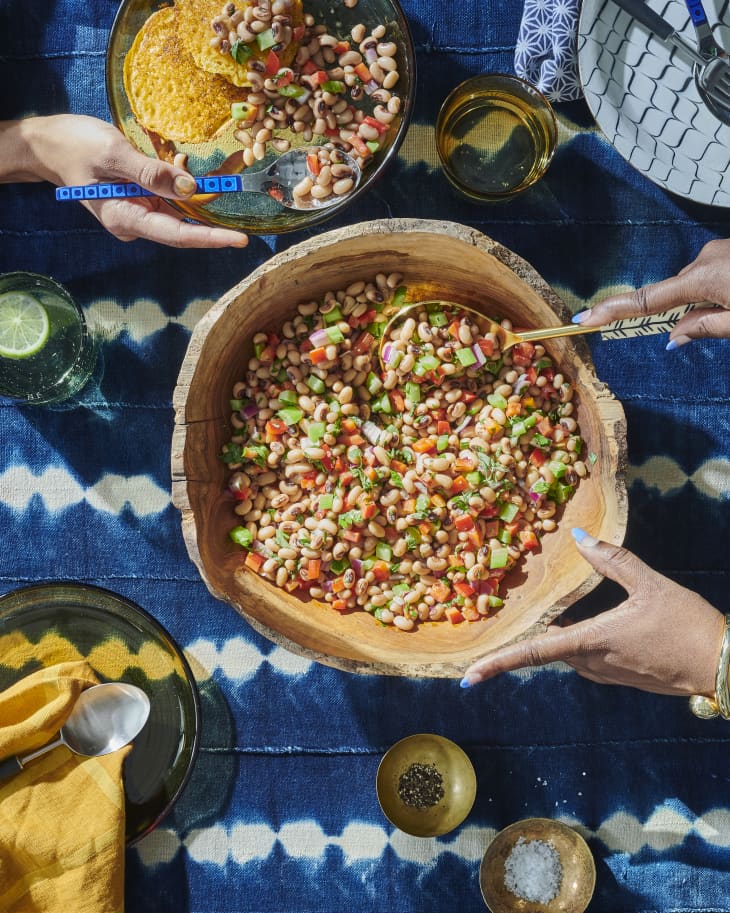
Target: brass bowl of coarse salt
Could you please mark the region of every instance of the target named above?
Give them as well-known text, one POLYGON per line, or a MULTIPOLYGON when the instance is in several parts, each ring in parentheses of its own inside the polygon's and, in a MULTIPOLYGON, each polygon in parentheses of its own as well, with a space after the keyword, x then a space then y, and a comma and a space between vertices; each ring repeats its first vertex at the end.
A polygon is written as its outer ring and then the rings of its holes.
POLYGON ((576 831, 561 822, 543 818, 530 818, 516 822, 499 832, 487 849, 480 867, 480 886, 483 898, 491 913, 583 913, 590 901, 595 887, 596 872, 594 859, 586 842, 576 831))
POLYGON ((232 440, 231 392, 247 373, 257 334, 279 334, 298 313, 298 304, 321 301, 325 294, 375 276, 398 274, 412 301, 445 300, 479 307, 525 328, 557 326, 570 320, 565 305, 529 264, 510 251, 471 228, 451 222, 389 219, 357 224, 310 238, 274 256, 221 297, 196 326, 181 368, 174 397, 176 413, 172 452, 173 502, 181 512, 183 537, 189 554, 212 594, 233 606, 258 631, 280 645, 311 660, 357 673, 460 678, 468 665, 499 646, 542 631, 569 606, 590 591, 601 579, 575 548, 570 528, 581 527, 604 541, 620 545, 626 529, 627 505, 625 482, 626 430, 622 406, 596 376, 585 341, 565 336, 545 344, 551 360, 575 386, 574 412, 590 471, 560 510, 554 529, 505 580, 503 606, 479 621, 425 621, 407 632, 381 622, 366 610, 337 611, 325 597, 304 598, 245 566, 249 556, 229 536, 240 520, 229 485, 231 471, 221 458, 222 448, 232 440))
POLYGON ((471 811, 476 795, 476 776, 472 763, 464 751, 454 742, 437 734, 424 733, 406 737, 391 747, 382 758, 376 777, 376 792, 383 812, 394 825, 406 833, 420 837, 434 837, 450 832, 462 823, 471 811))

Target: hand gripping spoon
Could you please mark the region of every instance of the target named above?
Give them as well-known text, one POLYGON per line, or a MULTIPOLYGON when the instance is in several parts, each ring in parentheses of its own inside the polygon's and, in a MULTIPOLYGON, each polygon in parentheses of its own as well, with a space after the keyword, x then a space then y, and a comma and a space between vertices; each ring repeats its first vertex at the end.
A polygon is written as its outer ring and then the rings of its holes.
MULTIPOLYGON (((265 194, 284 207, 297 210, 310 210, 330 207, 340 202, 358 187, 361 177, 361 169, 354 158, 341 150, 332 150, 331 154, 337 153, 338 164, 347 166, 352 183, 350 189, 340 194, 333 193, 319 200, 303 194, 295 194, 295 190, 306 177, 316 182, 317 173, 311 170, 312 155, 316 157, 319 147, 302 147, 288 151, 267 167, 257 171, 245 171, 239 174, 202 176, 195 178, 198 194, 216 194, 232 192, 252 192, 265 194)), ((136 183, 124 182, 120 183, 105 183, 60 187, 56 188, 56 201, 76 201, 148 196, 156 195, 136 183)), ((342 173, 340 180, 347 177, 342 173)))
POLYGON ((606 328, 601 326, 592 326, 586 327, 579 324, 571 324, 525 331, 517 333, 504 328, 478 310, 459 303, 439 300, 431 300, 406 305, 397 310, 385 325, 378 352, 378 356, 383 372, 391 369, 384 357, 384 348, 391 340, 390 336, 393 328, 399 324, 412 312, 436 307, 458 312, 466 312, 492 324, 493 330, 499 337, 501 350, 505 351, 518 343, 597 332, 606 328))
POLYGON ((125 683, 106 683, 93 686, 81 692, 70 714, 55 740, 27 755, 12 757, 0 762, 0 782, 9 778, 25 768, 26 764, 63 744, 76 754, 88 757, 102 756, 115 751, 132 741, 144 727, 150 713, 150 702, 146 693, 136 686, 125 683))

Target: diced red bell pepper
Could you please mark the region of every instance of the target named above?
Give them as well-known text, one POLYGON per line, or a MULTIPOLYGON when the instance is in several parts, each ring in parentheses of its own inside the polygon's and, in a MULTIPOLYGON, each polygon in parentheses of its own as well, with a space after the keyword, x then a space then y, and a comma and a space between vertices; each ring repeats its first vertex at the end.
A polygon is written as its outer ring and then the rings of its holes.
POLYGON ((279 58, 273 50, 270 50, 265 61, 265 72, 267 76, 273 76, 278 72, 281 66, 279 58))
POLYGON ((349 141, 353 148, 363 160, 371 157, 371 151, 363 139, 356 134, 353 134, 349 141))
POLYGON ((306 164, 307 168, 312 175, 316 176, 320 174, 322 166, 318 155, 314 153, 311 153, 306 156, 306 164))
POLYGON ((487 358, 491 358, 497 349, 493 340, 481 337, 477 339, 477 343, 482 352, 487 358))
POLYGON ((377 560, 373 563, 372 571, 374 578, 377 582, 382 582, 388 579, 390 575, 390 569, 388 563, 383 560, 377 560))
POLYGON ((461 475, 459 475, 454 478, 451 490, 452 493, 457 494, 469 489, 469 483, 465 477, 461 475))
POLYGON ((448 600, 451 596, 451 591, 448 585, 441 581, 439 581, 432 585, 429 592, 438 603, 442 603, 448 600))
POLYGON ((555 428, 555 427, 549 418, 546 416, 539 420, 535 426, 537 431, 545 437, 552 438, 555 428))
POLYGON ((395 389, 390 391, 389 396, 393 409, 398 413, 402 413, 405 408, 405 403, 404 398, 401 392, 395 389))
POLYGON ((522 367, 526 367, 530 366, 535 354, 535 347, 533 343, 529 342, 523 342, 515 344, 511 350, 513 364, 522 367))
POLYGON ((454 522, 454 525, 457 531, 464 532, 474 528, 474 521, 471 515, 467 514, 462 514, 464 515, 457 516, 454 522))
POLYGON ((335 599, 331 604, 333 609, 339 612, 343 612, 347 610, 348 605, 346 600, 342 599, 335 599))
POLYGON ((299 25, 292 28, 292 38, 294 42, 298 42, 302 40, 306 31, 306 27, 303 25, 299 25))
POLYGON ((439 420, 437 423, 437 435, 451 434, 451 426, 450 422, 446 421, 439 420))
POLYGON ((245 560, 245 565, 257 573, 259 572, 264 563, 264 557, 254 552, 249 551, 245 560))
POLYGON ((365 331, 359 335, 350 350, 354 357, 368 353, 371 349, 375 341, 375 339, 373 335, 367 331, 365 331))
POLYGON ((461 612, 457 607, 453 606, 448 606, 445 611, 445 615, 449 622, 456 624, 460 623, 464 621, 464 617, 461 612))
POLYGON ((533 465, 538 467, 543 465, 547 461, 549 456, 547 452, 536 447, 531 452, 528 461, 533 465))
POLYGON ((369 83, 372 79, 372 75, 367 65, 363 61, 354 67, 354 72, 357 77, 364 83, 369 83))
POLYGON ((461 596, 466 598, 470 598, 475 595, 475 591, 471 585, 462 581, 454 583, 454 590, 461 596))
POLYGON ((326 346, 325 348, 324 346, 315 348, 310 351, 309 356, 310 360, 313 365, 319 364, 327 360, 326 346))
POLYGON ((377 131, 381 135, 387 132, 389 128, 386 124, 382 123, 375 118, 368 115, 363 118, 363 122, 377 131))
POLYGON ((520 540, 525 549, 530 550, 534 550, 539 548, 539 541, 533 530, 522 529, 518 535, 520 540))

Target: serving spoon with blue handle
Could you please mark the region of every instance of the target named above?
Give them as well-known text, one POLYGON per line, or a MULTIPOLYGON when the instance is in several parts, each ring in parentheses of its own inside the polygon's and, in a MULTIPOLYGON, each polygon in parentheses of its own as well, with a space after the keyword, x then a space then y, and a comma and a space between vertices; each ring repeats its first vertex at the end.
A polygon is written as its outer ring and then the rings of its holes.
MULTIPOLYGON (((212 175, 195 178, 198 194, 216 194, 234 192, 252 192, 265 194, 286 208, 304 210, 327 208, 341 202, 347 194, 335 195, 322 199, 305 199, 294 195, 294 189, 304 178, 313 176, 307 164, 307 156, 317 152, 318 147, 302 147, 286 152, 269 166, 259 171, 228 175, 212 175)), ((157 196, 154 193, 133 182, 120 182, 57 187, 56 201, 77 201, 157 196)), ((351 170, 353 185, 348 194, 358 187, 361 176, 361 170, 356 160, 345 152, 340 151, 343 161, 351 170)))

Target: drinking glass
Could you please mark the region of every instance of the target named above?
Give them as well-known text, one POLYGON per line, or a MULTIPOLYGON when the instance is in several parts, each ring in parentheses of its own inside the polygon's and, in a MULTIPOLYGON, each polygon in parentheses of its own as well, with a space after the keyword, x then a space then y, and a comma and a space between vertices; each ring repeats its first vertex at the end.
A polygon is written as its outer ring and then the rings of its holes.
POLYGON ((0 394, 30 404, 54 403, 67 399, 80 391, 93 372, 96 361, 96 347, 81 310, 66 289, 49 277, 27 272, 12 272, 0 275, 0 394))
POLYGON ((447 177, 456 188, 472 199, 481 202, 493 202, 509 199, 536 183, 545 172, 554 154, 557 140, 557 124, 551 105, 539 90, 524 80, 508 74, 484 74, 467 80, 456 87, 446 99, 438 115, 436 126, 436 142, 438 154, 447 177))

